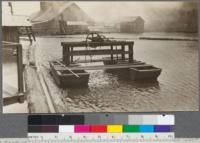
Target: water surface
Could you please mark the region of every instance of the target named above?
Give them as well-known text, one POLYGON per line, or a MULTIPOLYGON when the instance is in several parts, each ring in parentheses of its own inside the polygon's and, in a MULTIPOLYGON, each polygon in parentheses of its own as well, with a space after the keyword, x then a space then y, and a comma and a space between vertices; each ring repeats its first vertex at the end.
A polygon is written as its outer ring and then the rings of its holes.
MULTIPOLYGON (((66 112, 117 112, 166 111, 191 111, 198 110, 198 46, 196 41, 166 41, 140 40, 137 38, 141 35, 127 34, 106 34, 110 37, 122 40, 126 39, 135 41, 134 50, 134 57, 136 60, 140 60, 157 67, 162 68, 162 72, 158 79, 158 82, 154 83, 138 83, 120 78, 116 75, 99 70, 95 71, 90 71, 90 79, 88 88, 67 89, 62 92, 62 96, 67 107, 66 112)), ((64 41, 84 41, 85 35, 68 35, 70 36, 58 37, 37 37, 38 59, 45 67, 49 68, 48 61, 52 60, 61 59, 62 55, 62 48, 60 43, 64 41)), ((162 33, 160 36, 172 37, 172 36, 185 38, 188 37, 192 39, 193 35, 179 34, 172 34, 162 33)), ((49 74, 48 78, 52 78, 49 74)), ((90 56, 85 58, 90 59, 90 56)), ((149 33, 145 35, 152 35, 149 33)), ((157 37, 159 36, 157 32, 157 37)))

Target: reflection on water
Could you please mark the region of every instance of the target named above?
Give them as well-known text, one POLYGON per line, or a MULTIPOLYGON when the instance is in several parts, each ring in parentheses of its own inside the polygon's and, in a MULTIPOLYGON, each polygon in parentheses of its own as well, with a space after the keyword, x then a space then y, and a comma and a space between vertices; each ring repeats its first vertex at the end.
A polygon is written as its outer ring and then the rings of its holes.
MULTIPOLYGON (((140 60, 157 67, 162 68, 162 72, 158 79, 158 82, 150 83, 138 83, 121 78, 115 74, 99 70, 95 71, 88 71, 91 73, 88 88, 67 89, 63 91, 63 96, 66 104, 69 108, 69 112, 88 112, 92 111, 99 112, 117 112, 150 111, 184 111, 197 110, 198 104, 198 94, 197 90, 198 72, 198 55, 197 42, 191 41, 153 41, 137 40, 135 35, 128 35, 122 34, 121 38, 130 38, 135 39, 134 49, 135 53, 134 57, 136 60, 140 60)), ((60 42, 65 41, 83 41, 84 36, 78 34, 79 38, 75 36, 64 38, 37 38, 39 51, 39 60, 48 67, 48 61, 51 60, 60 59, 62 55, 62 50, 60 42)), ((120 34, 109 34, 110 37, 120 37, 120 34)))

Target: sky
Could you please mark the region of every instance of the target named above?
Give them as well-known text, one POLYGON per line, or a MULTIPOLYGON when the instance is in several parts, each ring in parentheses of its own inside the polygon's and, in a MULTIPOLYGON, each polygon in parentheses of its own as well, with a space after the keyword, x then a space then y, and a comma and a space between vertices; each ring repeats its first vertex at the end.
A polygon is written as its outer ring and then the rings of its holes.
MULTIPOLYGON (((90 17, 97 21, 102 21, 117 20, 126 16, 136 16, 140 15, 140 16, 144 17, 148 14, 147 13, 152 11, 156 9, 171 9, 179 7, 181 4, 181 2, 165 2, 157 2, 153 1, 147 2, 141 2, 137 1, 133 2, 134 1, 122 2, 91 2, 86 1, 84 2, 76 2, 90 17)), ((12 2, 14 14, 22 15, 26 15, 28 16, 35 12, 39 11, 40 9, 40 5, 39 1, 14 1, 16 2, 12 2)), ((7 14, 10 13, 10 9, 8 6, 8 2, 4 1, 3 3, 2 1, 2 12, 7 14)))

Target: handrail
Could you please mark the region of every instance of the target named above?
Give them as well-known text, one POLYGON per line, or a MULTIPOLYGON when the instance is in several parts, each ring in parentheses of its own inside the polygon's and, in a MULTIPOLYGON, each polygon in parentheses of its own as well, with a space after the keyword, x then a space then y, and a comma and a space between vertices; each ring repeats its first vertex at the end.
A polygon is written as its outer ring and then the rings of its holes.
POLYGON ((19 43, 6 41, 2 41, 4 47, 5 46, 21 46, 21 44, 19 43))
POLYGON ((12 44, 19 45, 21 43, 7 41, 2 41, 3 43, 8 44, 12 44))
POLYGON ((23 75, 23 57, 22 53, 23 55, 22 45, 19 43, 7 41, 2 41, 4 47, 5 46, 12 46, 16 48, 17 50, 17 65, 18 81, 18 89, 19 95, 23 95, 24 94, 24 90, 23 75))

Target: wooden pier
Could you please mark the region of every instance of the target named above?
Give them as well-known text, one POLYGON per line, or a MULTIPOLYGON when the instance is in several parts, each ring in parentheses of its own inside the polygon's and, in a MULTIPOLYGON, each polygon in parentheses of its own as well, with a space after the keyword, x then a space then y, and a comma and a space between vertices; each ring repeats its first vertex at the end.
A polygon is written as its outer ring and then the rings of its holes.
POLYGON ((146 64, 143 62, 134 60, 134 48, 133 50, 134 42, 132 41, 115 41, 93 42, 88 42, 85 41, 81 42, 63 42, 61 43, 63 50, 62 61, 50 61, 51 72, 57 84, 62 88, 69 87, 70 83, 76 86, 83 85, 88 85, 89 75, 88 70, 98 70, 121 71, 121 70, 126 72, 123 74, 130 74, 131 79, 137 79, 137 77, 134 77, 135 73, 133 69, 142 69, 142 71, 138 70, 137 72, 137 76, 141 76, 145 75, 144 80, 145 77, 150 79, 152 78, 157 79, 161 72, 162 69, 156 68, 155 72, 152 65, 146 64), (93 62, 92 60, 85 60, 75 61, 73 57, 88 56, 99 56, 97 55, 108 56, 100 59, 95 59, 94 62, 102 62, 105 64, 103 65, 85 66, 79 64, 82 63, 93 62), (148 75, 153 73, 157 73, 153 75, 155 76, 148 75), (148 73, 148 68, 150 70, 148 73))

